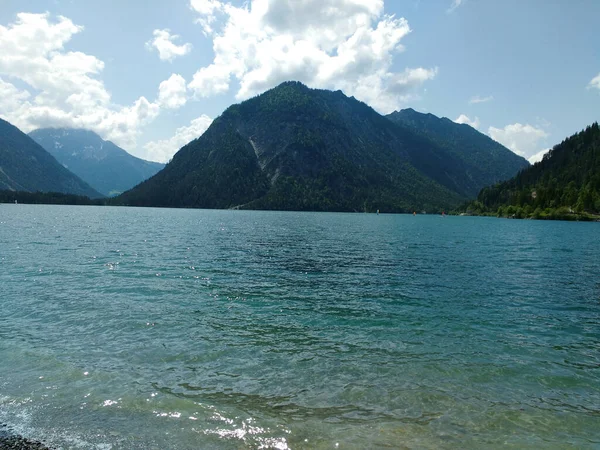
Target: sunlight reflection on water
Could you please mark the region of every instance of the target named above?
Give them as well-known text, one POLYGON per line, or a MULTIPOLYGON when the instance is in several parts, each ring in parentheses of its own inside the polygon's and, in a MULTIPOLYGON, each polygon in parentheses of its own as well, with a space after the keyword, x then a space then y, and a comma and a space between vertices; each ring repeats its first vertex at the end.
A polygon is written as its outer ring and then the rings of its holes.
POLYGON ((0 318, 0 422, 9 423, 15 431, 68 448, 266 448, 465 447, 592 447, 598 444, 600 341, 599 233, 595 224, 561 223, 425 216, 406 216, 32 206, 22 205, 0 223, 2 307, 0 318))

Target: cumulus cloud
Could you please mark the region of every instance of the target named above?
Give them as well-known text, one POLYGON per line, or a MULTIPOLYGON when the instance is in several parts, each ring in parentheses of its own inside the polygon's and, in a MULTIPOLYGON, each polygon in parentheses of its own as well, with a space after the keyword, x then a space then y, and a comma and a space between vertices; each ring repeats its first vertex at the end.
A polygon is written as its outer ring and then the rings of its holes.
POLYGON ((451 13, 459 7, 465 3, 465 0, 453 0, 451 5, 450 6, 447 11, 447 13, 451 13))
POLYGON ((187 103, 187 90, 185 78, 178 74, 172 74, 170 78, 160 83, 159 87, 158 104, 162 107, 170 109, 176 109, 181 107, 187 103))
POLYGON ((591 80, 588 85, 588 88, 595 88, 599 90, 600 90, 600 72, 596 77, 591 80))
POLYGON ((18 110, 25 101, 30 98, 31 94, 27 91, 18 89, 12 84, 0 78, 0 117, 3 117, 2 113, 6 111, 13 111, 18 110))
POLYGON ((144 145, 144 148, 147 152, 149 159, 161 162, 166 162, 183 146, 193 140, 201 136, 212 123, 212 119, 205 114, 191 121, 190 125, 178 128, 173 136, 169 139, 149 142, 144 145))
POLYGON ((453 121, 459 124, 466 124, 476 129, 478 129, 478 128, 480 124, 479 118, 477 117, 476 116, 474 120, 472 120, 467 116, 463 114, 461 114, 458 118, 453 121))
POLYGON ((98 76, 104 68, 104 63, 92 55, 74 51, 66 51, 64 45, 76 34, 82 31, 83 27, 74 24, 70 19, 60 16, 54 21, 50 20, 49 14, 33 14, 19 13, 15 22, 5 26, 0 26, 0 77, 0 108, 4 118, 26 132, 43 127, 69 127, 90 129, 126 148, 133 147, 140 132, 140 127, 152 121, 159 113, 160 107, 141 96, 130 106, 113 105, 111 96, 98 76), (18 88, 7 80, 17 80, 26 87, 18 88))
POLYGON ((195 98, 209 97, 218 94, 226 93, 229 89, 230 75, 228 68, 222 65, 212 64, 203 68, 202 68, 195 73, 192 80, 189 85, 189 88, 194 91, 195 98))
POLYGON ((196 98, 225 93, 231 89, 233 80, 240 84, 235 96, 239 100, 246 99, 287 80, 298 80, 317 88, 340 89, 369 104, 384 114, 399 109, 403 102, 415 97, 423 83, 434 78, 438 72, 436 68, 409 68, 399 73, 392 71, 393 58, 404 49, 400 41, 411 31, 406 19, 384 14, 383 0, 251 0, 240 7, 217 0, 191 0, 190 6, 197 14, 204 33, 213 41, 214 59, 211 64, 198 70, 188 86, 196 98))
POLYGON ((213 32, 212 23, 215 22, 217 13, 222 11, 224 5, 218 0, 190 0, 190 8, 200 14, 200 17, 195 21, 202 26, 205 35, 209 35, 213 32))
POLYGON ((485 103, 494 100, 494 98, 493 96, 489 96, 483 97, 477 95, 477 96, 472 97, 469 101, 469 104, 474 104, 485 103))
POLYGON ((172 61, 177 57, 187 55, 192 49, 192 44, 188 43, 181 45, 177 45, 174 41, 178 40, 180 36, 171 34, 169 29, 156 29, 153 33, 154 38, 146 43, 146 47, 150 50, 155 49, 158 51, 159 57, 162 61, 172 61))
POLYGON ((431 69, 418 68, 416 69, 407 69, 401 73, 392 75, 390 78, 390 90, 404 94, 408 93, 425 82, 425 81, 433 79, 437 74, 438 70, 437 68, 431 69))
POLYGON ((551 149, 549 148, 545 148, 547 149, 542 150, 539 152, 528 158, 528 160, 530 164, 534 164, 542 160, 545 154, 547 154, 551 149))
POLYGON ((221 10, 223 5, 219 0, 191 0, 190 3, 191 8, 200 14, 204 16, 214 16, 215 12, 221 10))
POLYGON ((539 153, 539 143, 549 136, 543 129, 534 127, 528 124, 515 123, 515 124, 508 125, 501 129, 493 127, 489 127, 488 134, 495 140, 499 142, 517 154, 526 158, 529 158, 539 153))

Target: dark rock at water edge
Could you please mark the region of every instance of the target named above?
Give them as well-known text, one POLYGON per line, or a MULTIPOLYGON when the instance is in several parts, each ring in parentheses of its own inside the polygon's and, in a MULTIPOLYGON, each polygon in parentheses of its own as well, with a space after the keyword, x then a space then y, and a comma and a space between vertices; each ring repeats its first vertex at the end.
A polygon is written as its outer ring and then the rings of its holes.
POLYGON ((52 450, 51 448, 38 441, 34 441, 12 433, 10 429, 4 424, 0 424, 0 450, 52 450))

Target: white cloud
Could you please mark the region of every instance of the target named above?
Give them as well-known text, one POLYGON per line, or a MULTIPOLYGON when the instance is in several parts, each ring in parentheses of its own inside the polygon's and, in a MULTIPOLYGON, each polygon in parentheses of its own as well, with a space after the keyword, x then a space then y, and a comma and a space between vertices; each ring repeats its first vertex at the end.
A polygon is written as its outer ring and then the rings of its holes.
POLYGON ((469 101, 469 104, 476 104, 488 102, 494 100, 494 98, 493 96, 489 96, 483 97, 477 95, 477 96, 472 97, 469 101))
POLYGON ((450 6, 447 11, 447 13, 451 13, 456 9, 462 5, 467 1, 465 0, 453 0, 451 5, 450 6))
POLYGON ((215 12, 222 9, 223 5, 219 0, 191 0, 190 5, 193 10, 204 16, 214 16, 215 12))
POLYGON ((398 92, 403 94, 408 92, 424 83, 425 81, 433 79, 437 74, 438 70, 437 68, 431 69, 418 68, 416 69, 407 69, 401 73, 390 76, 390 90, 398 92))
POLYGON ((526 158, 534 156, 540 151, 539 147, 539 143, 549 136, 543 129, 534 127, 528 124, 523 125, 519 123, 508 125, 501 129, 493 127, 489 127, 488 134, 495 140, 499 142, 517 154, 526 158))
POLYGON ((186 92, 187 93, 186 81, 180 74, 172 74, 170 78, 160 83, 159 88, 158 100, 157 101, 160 106, 169 109, 176 109, 181 107, 186 104, 187 100, 186 92))
POLYGON ((600 90, 600 72, 596 77, 592 79, 588 85, 588 89, 593 88, 600 90))
POLYGON ((196 98, 213 96, 213 95, 225 93, 229 90, 230 76, 229 70, 225 66, 221 66, 214 64, 209 65, 209 66, 202 68, 195 73, 192 80, 189 85, 189 88, 194 91, 194 95, 196 98))
POLYGON ((190 8, 200 14, 200 18, 195 21, 202 26, 205 35, 210 35, 213 31, 211 24, 216 20, 216 13, 222 11, 224 5, 218 0, 190 0, 190 8))
POLYGON ((480 122, 479 118, 477 117, 476 116, 474 120, 472 120, 467 116, 463 114, 461 114, 458 118, 453 121, 459 124, 466 124, 476 129, 478 129, 480 122))
POLYGON ((181 127, 177 129, 174 136, 169 139, 149 142, 144 145, 144 148, 147 152, 149 159, 161 162, 166 162, 182 147, 191 141, 201 136, 212 123, 212 119, 205 114, 191 121, 190 125, 186 127, 181 127))
POLYGON ((0 117, 3 117, 2 113, 8 111, 14 111, 20 108, 21 106, 31 95, 28 91, 17 89, 13 84, 6 82, 0 77, 0 117))
POLYGON ((423 83, 436 77, 436 68, 407 68, 404 72, 396 73, 391 70, 394 56, 403 50, 401 40, 411 31, 406 19, 384 14, 384 0, 252 0, 240 7, 216 0, 191 0, 190 6, 197 13, 205 34, 213 40, 214 60, 211 64, 198 70, 188 86, 198 98, 229 92, 235 79, 240 84, 235 97, 242 100, 262 92, 284 81, 297 80, 316 88, 341 89, 385 113, 398 109, 407 100, 415 97, 423 83))
POLYGON ((158 51, 159 57, 162 61, 172 61, 177 57, 187 55, 192 49, 192 44, 188 43, 181 45, 174 44, 174 41, 180 38, 180 36, 171 34, 169 29, 154 29, 153 34, 154 38, 146 43, 146 47, 150 50, 155 49, 158 51))
POLYGON ((142 96, 130 106, 121 106, 111 103, 111 96, 98 76, 104 68, 104 63, 92 55, 63 49, 75 34, 83 31, 83 27, 74 24, 70 19, 60 16, 55 21, 51 21, 48 14, 33 14, 19 13, 15 22, 5 26, 0 25, 0 76, 6 77, 0 83, 0 107, 3 117, 25 132, 42 127, 69 127, 90 129, 126 148, 134 147, 141 127, 152 121, 159 113, 160 107, 142 96), (25 88, 19 88, 5 80, 17 81, 25 88))
POLYGON ((547 153, 552 149, 548 148, 543 150, 542 150, 539 152, 528 158, 528 160, 530 164, 534 164, 542 160, 545 154, 547 153))

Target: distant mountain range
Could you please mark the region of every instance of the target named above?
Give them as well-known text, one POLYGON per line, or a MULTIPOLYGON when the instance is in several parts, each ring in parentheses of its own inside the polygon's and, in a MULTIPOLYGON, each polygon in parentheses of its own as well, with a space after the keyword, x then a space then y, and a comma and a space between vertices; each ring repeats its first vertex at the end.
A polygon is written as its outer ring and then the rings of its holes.
POLYGON ((511 179, 483 189, 475 200, 463 209, 472 214, 492 214, 505 217, 552 219, 598 219, 600 214, 600 128, 597 122, 566 139, 548 152, 540 162, 520 172, 511 179))
POLYGON ((57 159, 61 164, 91 185, 94 189, 107 196, 117 195, 135 186, 144 180, 154 175, 163 168, 164 164, 146 161, 133 156, 110 141, 106 141, 92 131, 80 129, 59 129, 47 128, 33 131, 28 135, 57 159))
MULTIPOLYGON (((511 177, 528 166, 527 161, 471 127, 409 109, 396 112, 384 117, 365 104, 340 92, 311 89, 298 82, 287 82, 252 99, 230 107, 216 119, 204 134, 182 148, 167 166, 139 159, 90 131, 73 129, 39 129, 27 136, 6 122, 0 120, 0 189, 65 193, 96 198, 130 189, 108 203, 146 206, 332 211, 432 212, 455 208, 477 194, 483 187, 511 177)), ((52 198, 52 202, 69 202, 66 198, 52 198)), ((42 202, 51 197, 39 197, 42 202)))
POLYGON ((85 196, 92 198, 102 197, 102 195, 78 177, 64 167, 51 155, 33 140, 14 126, 0 118, 0 190, 36 192, 34 191, 55 192, 85 196))
POLYGON ((512 176, 528 165, 527 161, 468 126, 406 110, 384 117, 365 104, 336 91, 310 89, 298 82, 287 82, 259 96, 227 109, 202 136, 183 147, 162 171, 114 200, 115 204, 154 206, 331 211, 377 211, 402 212, 418 210, 436 211, 454 207, 475 195, 483 186, 512 176))

